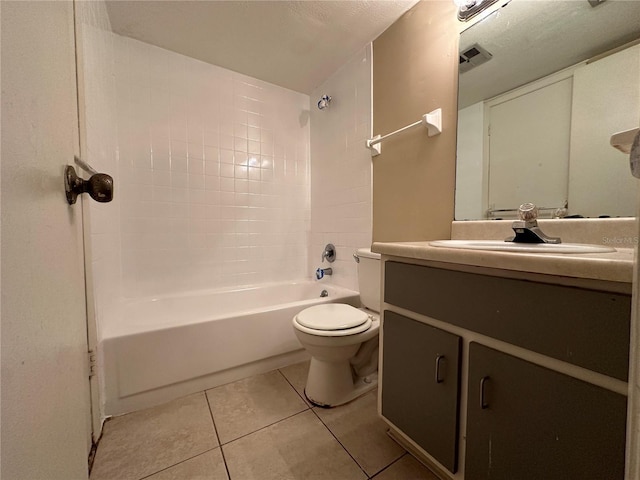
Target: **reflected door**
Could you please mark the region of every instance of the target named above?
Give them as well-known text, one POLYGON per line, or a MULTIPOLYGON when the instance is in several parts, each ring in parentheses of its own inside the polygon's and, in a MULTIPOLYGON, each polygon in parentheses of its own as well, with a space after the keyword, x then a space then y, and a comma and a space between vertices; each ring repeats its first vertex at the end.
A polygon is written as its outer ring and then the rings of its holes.
POLYGON ((572 78, 566 78, 549 85, 505 100, 495 104, 487 103, 488 127, 489 188, 488 193, 488 209, 516 209, 521 203, 532 202, 541 207, 560 207, 565 204, 568 192, 569 146, 571 119, 572 78))

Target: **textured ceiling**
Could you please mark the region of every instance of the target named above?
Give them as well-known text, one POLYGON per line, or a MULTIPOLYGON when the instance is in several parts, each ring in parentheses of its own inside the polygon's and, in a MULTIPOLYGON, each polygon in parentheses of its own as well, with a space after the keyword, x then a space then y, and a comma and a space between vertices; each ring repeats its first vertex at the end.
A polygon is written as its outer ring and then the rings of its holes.
POLYGON ((507 6, 464 31, 459 39, 461 52, 477 43, 493 55, 491 60, 461 75, 459 81, 459 109, 492 97, 603 53, 640 37, 640 0, 608 0, 593 8, 587 0, 568 0, 536 1, 512 0, 507 6))
POLYGON ((120 34, 294 90, 309 94, 367 43, 373 40, 419 0, 274 1, 134 1, 112 0, 106 3, 113 31, 120 34))

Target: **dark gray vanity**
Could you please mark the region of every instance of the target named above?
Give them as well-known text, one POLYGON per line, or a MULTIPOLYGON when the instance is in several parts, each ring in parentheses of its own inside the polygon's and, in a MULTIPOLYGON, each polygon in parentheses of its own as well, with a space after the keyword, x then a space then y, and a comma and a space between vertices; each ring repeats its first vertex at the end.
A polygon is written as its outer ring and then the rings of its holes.
MULTIPOLYGON (((438 261, 440 251, 429 246, 419 249, 412 243, 410 258, 396 256, 402 247, 385 248, 386 244, 377 244, 384 261, 384 272, 380 413, 391 427, 393 435, 444 478, 475 480, 492 479, 516 480, 624 479, 624 466, 631 303, 630 282, 578 278, 438 261)), ((499 265, 508 253, 475 253, 479 263, 499 265)), ((585 261, 556 256, 559 262, 585 261)))

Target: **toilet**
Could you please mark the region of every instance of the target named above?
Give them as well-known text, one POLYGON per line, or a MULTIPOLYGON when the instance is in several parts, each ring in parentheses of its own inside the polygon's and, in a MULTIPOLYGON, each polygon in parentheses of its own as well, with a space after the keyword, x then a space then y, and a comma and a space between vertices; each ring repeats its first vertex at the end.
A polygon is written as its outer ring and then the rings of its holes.
POLYGON ((347 304, 333 303, 318 305, 305 309, 294 316, 293 323, 294 331, 299 341, 311 356, 309 372, 305 389, 305 394, 310 402, 321 407, 333 407, 346 403, 375 388, 377 384, 380 293, 380 255, 363 248, 357 250, 355 257, 358 262, 358 279, 362 308, 357 308, 347 304))

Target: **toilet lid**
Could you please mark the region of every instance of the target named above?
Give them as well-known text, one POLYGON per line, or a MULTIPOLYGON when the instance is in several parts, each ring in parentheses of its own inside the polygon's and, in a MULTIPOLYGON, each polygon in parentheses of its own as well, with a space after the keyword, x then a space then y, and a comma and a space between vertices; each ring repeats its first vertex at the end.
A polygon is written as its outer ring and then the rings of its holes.
POLYGON ((297 322, 303 326, 313 329, 327 331, 351 329, 359 326, 365 323, 369 318, 368 314, 363 311, 346 304, 324 304, 310 307, 304 310, 297 315, 297 322))

